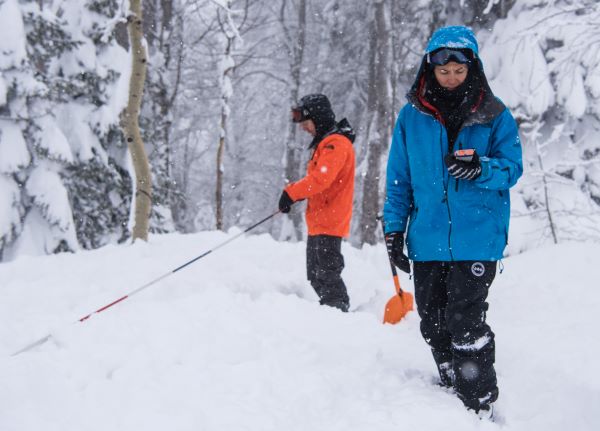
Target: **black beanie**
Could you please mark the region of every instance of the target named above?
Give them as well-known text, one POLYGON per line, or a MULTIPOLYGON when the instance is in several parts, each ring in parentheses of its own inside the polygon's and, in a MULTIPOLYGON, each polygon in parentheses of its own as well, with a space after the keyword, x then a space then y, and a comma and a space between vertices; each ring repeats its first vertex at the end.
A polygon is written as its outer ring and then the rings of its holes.
POLYGON ((300 121, 308 120, 309 119, 313 121, 316 129, 317 135, 323 135, 335 126, 335 115, 332 109, 330 102, 326 96, 322 94, 310 94, 301 98, 298 106, 293 109, 302 112, 302 115, 300 121))

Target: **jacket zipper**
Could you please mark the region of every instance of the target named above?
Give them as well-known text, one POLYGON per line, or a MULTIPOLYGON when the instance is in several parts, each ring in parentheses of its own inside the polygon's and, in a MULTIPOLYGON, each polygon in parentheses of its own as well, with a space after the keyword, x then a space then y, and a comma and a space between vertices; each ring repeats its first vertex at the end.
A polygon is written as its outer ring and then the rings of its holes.
MULTIPOLYGON (((505 245, 505 246, 508 245, 508 232, 506 226, 504 226, 505 245)), ((501 198, 505 197, 504 196, 503 192, 500 190, 499 189, 498 193, 501 198)))
MULTIPOLYGON (((451 261, 454 261, 451 244, 452 225, 452 221, 449 203, 448 200, 448 183, 444 183, 444 197, 442 202, 446 203, 447 208, 448 212, 449 223, 448 242, 449 252, 451 261)), ((443 143, 443 132, 442 128, 445 127, 440 123, 440 145, 442 156, 444 158, 443 143)))

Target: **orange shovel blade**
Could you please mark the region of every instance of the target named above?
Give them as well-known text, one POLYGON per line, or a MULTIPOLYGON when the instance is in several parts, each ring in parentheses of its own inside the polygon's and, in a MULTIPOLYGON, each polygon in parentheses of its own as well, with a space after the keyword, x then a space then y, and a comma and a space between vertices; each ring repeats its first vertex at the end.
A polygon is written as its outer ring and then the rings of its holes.
POLYGON ((409 311, 413 310, 414 299, 412 294, 403 290, 402 293, 397 294, 388 301, 385 308, 384 314, 383 323, 387 323, 394 324, 398 323, 409 311))

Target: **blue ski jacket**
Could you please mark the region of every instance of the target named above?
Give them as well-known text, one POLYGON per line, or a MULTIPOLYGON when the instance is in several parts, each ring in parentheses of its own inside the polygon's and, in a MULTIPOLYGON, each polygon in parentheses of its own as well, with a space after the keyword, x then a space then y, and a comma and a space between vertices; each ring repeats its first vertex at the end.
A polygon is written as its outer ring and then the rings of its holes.
POLYGON ((407 232, 406 240, 409 258, 416 261, 448 261, 471 260, 495 261, 501 258, 508 239, 510 208, 509 188, 515 185, 522 172, 522 151, 516 122, 507 108, 493 94, 487 83, 478 54, 477 42, 471 30, 461 25, 436 30, 429 43, 415 83, 407 96, 409 103, 402 108, 395 125, 387 166, 386 193, 384 208, 385 232, 407 232), (468 115, 462 125, 454 145, 454 149, 475 149, 481 160, 482 173, 476 180, 458 180, 450 176, 443 158, 449 151, 448 137, 440 116, 435 113, 423 98, 424 73, 429 53, 441 47, 468 48, 473 52, 484 82, 480 103, 468 115))

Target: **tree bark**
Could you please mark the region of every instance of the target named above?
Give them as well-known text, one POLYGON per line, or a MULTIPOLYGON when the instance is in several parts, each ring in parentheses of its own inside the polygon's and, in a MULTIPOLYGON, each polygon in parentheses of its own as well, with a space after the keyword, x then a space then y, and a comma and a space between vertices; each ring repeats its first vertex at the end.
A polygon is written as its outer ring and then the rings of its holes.
MULTIPOLYGON (((291 84, 290 95, 291 105, 298 102, 301 83, 301 70, 304 54, 306 38, 306 0, 300 0, 298 7, 298 28, 291 52, 291 65, 290 63, 292 86, 291 84)), ((296 142, 297 136, 297 124, 290 122, 286 149, 285 170, 285 179, 287 183, 299 180, 301 175, 302 170, 300 165, 302 160, 302 150, 296 142)), ((292 222, 296 239, 302 239, 302 224, 303 218, 301 212, 295 211, 288 214, 292 222)), ((284 16, 283 9, 281 19, 283 24, 284 16)))
POLYGON ((223 158, 225 146, 228 140, 227 135, 231 93, 231 79, 235 66, 231 57, 234 42, 238 30, 235 27, 233 20, 230 15, 232 4, 229 0, 224 7, 227 15, 226 22, 222 24, 219 14, 219 19, 221 30, 226 38, 226 44, 223 58, 227 65, 223 69, 221 79, 221 105, 220 128, 220 133, 217 151, 216 168, 216 188, 215 192, 216 214, 216 230, 224 230, 224 198, 223 191, 224 175, 223 158), (231 59, 231 62, 226 60, 231 59))
POLYGON ((223 203, 223 177, 224 173, 223 166, 223 155, 226 139, 226 131, 228 115, 227 108, 228 100, 224 97, 222 101, 220 125, 221 130, 218 144, 216 164, 217 164, 215 201, 216 203, 216 230, 223 230, 224 225, 223 220, 224 220, 223 203))
POLYGON ((121 114, 121 125, 125 135, 132 158, 136 178, 135 197, 134 201, 135 209, 135 216, 132 237, 134 241, 139 238, 146 241, 148 237, 149 222, 152 204, 152 189, 150 168, 139 127, 139 116, 144 87, 147 60, 145 48, 143 44, 142 11, 142 0, 130 0, 130 12, 127 20, 132 56, 132 69, 129 86, 129 95, 127 107, 121 114))
POLYGON ((375 2, 374 33, 370 49, 374 50, 371 56, 373 68, 370 73, 369 92, 368 99, 369 109, 374 113, 369 116, 367 159, 367 171, 364 179, 360 231, 362 235, 362 243, 375 244, 377 240, 376 234, 378 225, 376 218, 379 207, 380 194, 379 187, 381 176, 381 161, 385 150, 388 146, 391 133, 392 122, 391 117, 389 54, 389 40, 387 20, 384 1, 375 2))

